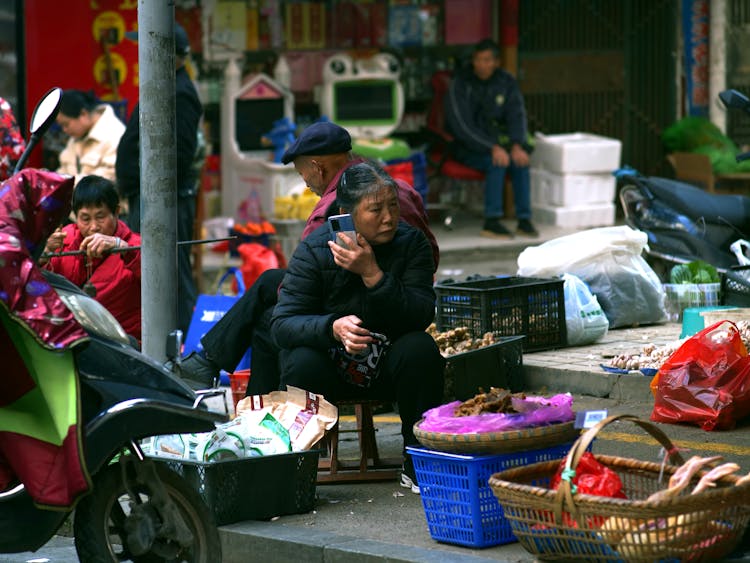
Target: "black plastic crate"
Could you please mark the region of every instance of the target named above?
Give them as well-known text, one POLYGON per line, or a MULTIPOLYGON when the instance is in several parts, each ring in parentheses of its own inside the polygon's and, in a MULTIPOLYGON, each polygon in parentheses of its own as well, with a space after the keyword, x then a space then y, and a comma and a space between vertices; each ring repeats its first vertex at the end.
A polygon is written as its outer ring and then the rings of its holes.
POLYGON ((186 479, 200 494, 213 514, 217 525, 229 524, 244 520, 266 520, 276 516, 309 512, 314 508, 318 465, 320 450, 306 451, 213 462, 202 462, 190 460, 164 460, 168 466, 186 479))
POLYGON ((512 337, 501 337, 499 341, 489 346, 453 355, 447 357, 446 382, 445 395, 448 400, 457 399, 463 401, 473 397, 480 392, 481 387, 486 393, 493 387, 499 387, 516 391, 521 391, 523 384, 523 352, 522 347, 523 335, 512 337))
POLYGON ((731 305, 741 307, 750 307, 750 266, 735 266, 722 275, 721 300, 721 305, 731 305))
POLYGON ((498 336, 524 335, 523 351, 534 351, 558 348, 566 346, 566 327, 563 280, 511 276, 497 278, 487 278, 468 281, 436 284, 437 307, 436 324, 438 330, 442 331, 463 326, 467 327, 474 338, 479 338, 489 331, 498 336))

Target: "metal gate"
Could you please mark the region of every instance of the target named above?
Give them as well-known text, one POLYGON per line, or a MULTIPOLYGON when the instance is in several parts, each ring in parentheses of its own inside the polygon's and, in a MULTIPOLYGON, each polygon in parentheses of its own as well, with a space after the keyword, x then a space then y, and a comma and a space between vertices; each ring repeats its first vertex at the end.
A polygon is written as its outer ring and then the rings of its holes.
MULTIPOLYGON (((727 87, 736 89, 750 97, 750 3, 746 0, 727 0, 726 10, 726 75, 727 87)), ((728 111, 727 116, 727 136, 740 146, 750 144, 750 116, 737 111, 728 111)))
POLYGON ((623 143, 622 162, 650 175, 665 173, 665 153, 660 136, 663 129, 675 121, 675 75, 676 37, 678 21, 676 0, 523 0, 519 5, 519 80, 526 102, 530 131, 551 134, 583 131, 620 139, 623 143))

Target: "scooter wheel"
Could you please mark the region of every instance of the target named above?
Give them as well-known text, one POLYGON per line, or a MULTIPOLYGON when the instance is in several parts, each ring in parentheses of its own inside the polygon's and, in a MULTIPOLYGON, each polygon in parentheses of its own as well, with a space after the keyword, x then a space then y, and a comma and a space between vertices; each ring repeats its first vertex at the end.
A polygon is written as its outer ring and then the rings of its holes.
POLYGON ((162 521, 155 507, 154 498, 155 491, 150 483, 141 483, 130 480, 127 488, 123 480, 123 472, 120 463, 113 463, 94 476, 94 485, 90 494, 82 499, 75 509, 74 527, 75 545, 79 560, 90 562, 136 561, 141 562, 174 561, 197 563, 210 563, 221 560, 221 545, 218 531, 211 513, 199 494, 179 475, 160 462, 146 461, 155 465, 157 474, 164 488, 185 522, 192 536, 189 545, 182 545, 167 533, 163 533, 162 521), (136 542, 146 537, 148 547, 144 553, 144 541, 133 547, 134 533, 136 542))

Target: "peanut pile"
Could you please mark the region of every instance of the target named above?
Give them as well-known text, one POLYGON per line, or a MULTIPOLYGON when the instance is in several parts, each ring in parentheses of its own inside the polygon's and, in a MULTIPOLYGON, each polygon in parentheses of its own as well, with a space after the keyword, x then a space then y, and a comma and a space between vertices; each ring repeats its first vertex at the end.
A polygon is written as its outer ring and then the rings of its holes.
POLYGON ((426 332, 432 336, 436 343, 442 355, 446 357, 463 352, 478 349, 495 343, 496 339, 493 333, 489 332, 485 333, 482 338, 472 338, 468 327, 458 327, 442 332, 438 332, 434 322, 427 328, 426 332))
MULTIPOLYGON (((621 369, 631 370, 648 369, 659 369, 664 362, 684 343, 685 339, 681 339, 661 346, 657 346, 652 343, 645 345, 640 353, 636 354, 620 354, 611 358, 604 363, 605 366, 621 369)), ((741 338, 746 348, 750 349, 750 322, 746 321, 738 321, 736 324, 741 338)))

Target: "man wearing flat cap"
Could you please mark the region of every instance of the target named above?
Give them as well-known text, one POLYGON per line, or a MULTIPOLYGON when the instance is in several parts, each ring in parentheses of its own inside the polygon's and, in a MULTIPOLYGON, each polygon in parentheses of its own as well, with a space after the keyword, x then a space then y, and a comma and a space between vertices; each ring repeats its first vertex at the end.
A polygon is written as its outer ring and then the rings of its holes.
MULTIPOLYGON (((278 350, 270 335, 270 318, 285 270, 275 269, 265 271, 222 318, 201 339, 203 351, 190 354, 177 368, 178 374, 192 385, 200 387, 210 387, 221 370, 233 371, 249 347, 252 347, 251 364, 252 375, 247 388, 247 395, 264 394, 279 388, 278 350)), ((313 210, 302 233, 302 239, 322 224, 335 209, 336 189, 341 174, 349 167, 364 160, 351 154, 351 137, 344 128, 329 122, 321 122, 309 125, 281 157, 284 164, 292 163, 309 188, 321 198, 313 210)), ((421 196, 405 182, 396 179, 399 189, 399 200, 402 220, 422 230, 428 238, 433 250, 435 270, 438 264, 439 254, 437 242, 429 227, 421 196)))

